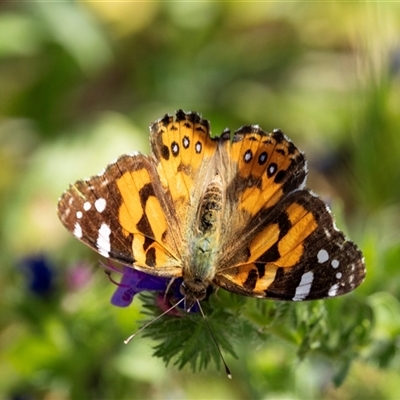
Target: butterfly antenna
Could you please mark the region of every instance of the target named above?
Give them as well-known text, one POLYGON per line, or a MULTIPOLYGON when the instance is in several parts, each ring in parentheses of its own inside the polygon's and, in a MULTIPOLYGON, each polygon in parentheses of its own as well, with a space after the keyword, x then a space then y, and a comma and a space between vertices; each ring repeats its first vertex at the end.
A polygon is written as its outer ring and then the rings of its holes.
POLYGON ((227 363, 226 363, 221 351, 216 339, 205 315, 203 311, 199 301, 197 299, 197 304, 199 308, 203 318, 204 319, 210 333, 217 349, 221 359, 224 365, 226 374, 229 379, 232 379, 232 375, 228 366, 227 363))
POLYGON ((147 327, 162 317, 166 314, 174 309, 186 299, 184 298, 178 301, 178 302, 168 309, 161 314, 156 317, 147 323, 143 326, 136 332, 130 336, 125 340, 124 341, 125 344, 127 344, 137 335, 141 332, 147 327))

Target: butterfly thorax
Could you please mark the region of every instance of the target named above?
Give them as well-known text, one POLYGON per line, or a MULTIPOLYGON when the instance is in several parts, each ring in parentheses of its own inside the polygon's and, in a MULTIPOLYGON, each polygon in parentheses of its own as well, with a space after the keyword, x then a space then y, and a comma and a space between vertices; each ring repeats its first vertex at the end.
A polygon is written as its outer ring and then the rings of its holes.
POLYGON ((183 275, 184 280, 181 291, 186 295, 186 307, 190 307, 197 300, 202 300, 206 295, 207 289, 214 278, 216 270, 215 266, 218 253, 222 223, 223 201, 223 187, 220 175, 216 174, 206 189, 203 197, 200 203, 193 228, 192 239, 189 248, 189 255, 187 263, 187 268, 184 268, 183 275))

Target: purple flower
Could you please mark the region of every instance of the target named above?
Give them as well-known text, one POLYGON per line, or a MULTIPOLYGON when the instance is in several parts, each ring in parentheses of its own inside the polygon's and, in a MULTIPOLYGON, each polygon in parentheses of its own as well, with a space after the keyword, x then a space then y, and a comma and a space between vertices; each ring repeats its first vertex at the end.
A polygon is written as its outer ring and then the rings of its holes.
MULTIPOLYGON (((155 291, 160 292, 155 299, 156 304, 163 312, 166 311, 183 298, 183 296, 180 291, 180 287, 182 282, 182 278, 177 278, 171 284, 171 278, 164 278, 151 275, 127 266, 123 266, 122 270, 111 264, 106 265, 102 264, 108 273, 115 272, 123 275, 119 283, 115 281, 110 277, 110 280, 118 286, 111 299, 111 304, 120 307, 126 307, 130 305, 135 295, 143 291, 155 291)), ((176 316, 182 315, 177 309, 173 309, 169 314, 176 316)), ((196 304, 191 308, 191 312, 198 312, 199 310, 196 304)), ((177 307, 184 310, 184 301, 177 307)))
POLYGON ((92 277, 92 272, 90 267, 84 263, 81 262, 74 265, 69 269, 67 271, 66 276, 66 280, 67 288, 74 291, 82 289, 87 285, 88 285, 92 277))
POLYGON ((107 270, 123 274, 119 284, 110 278, 112 282, 118 286, 111 300, 111 303, 116 306, 123 307, 127 307, 132 302, 135 295, 140 292, 149 290, 166 292, 170 279, 169 278, 165 278, 153 276, 127 266, 123 266, 123 269, 121 270, 111 264, 107 265, 103 265, 107 270))
POLYGON ((36 256, 25 257, 21 262, 21 268, 26 274, 28 280, 28 284, 29 290, 39 296, 44 297, 50 294, 54 287, 54 267, 49 260, 45 255, 34 255, 36 256))

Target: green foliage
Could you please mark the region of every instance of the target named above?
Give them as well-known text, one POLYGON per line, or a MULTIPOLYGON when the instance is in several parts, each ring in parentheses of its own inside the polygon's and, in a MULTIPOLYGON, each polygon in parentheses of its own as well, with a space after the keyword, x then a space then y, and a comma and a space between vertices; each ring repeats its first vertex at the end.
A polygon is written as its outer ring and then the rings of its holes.
MULTIPOLYGON (((193 372, 200 371, 206 368, 212 359, 218 367, 220 364, 220 358, 205 321, 201 317, 199 313, 195 314, 180 312, 179 317, 175 317, 166 316, 156 321, 144 330, 143 334, 159 342, 155 348, 154 355, 163 359, 167 366, 171 363, 181 369, 187 364, 190 366, 193 372)), ((236 357, 231 341, 237 334, 239 321, 227 310, 221 308, 212 310, 208 318, 209 324, 221 349, 236 357), (224 321, 224 325, 229 326, 229 330, 221 329, 221 321, 224 321)), ((149 295, 147 296, 142 296, 145 308, 152 310, 151 319, 155 316, 154 312, 160 311, 154 305, 154 296, 149 295)), ((209 307, 205 307, 205 312, 210 311, 209 307)))
MULTIPOLYGON (((297 356, 300 361, 308 357, 323 357, 335 369, 334 382, 339 386, 344 380, 352 362, 368 344, 373 326, 373 315, 371 307, 349 296, 345 302, 337 299, 339 306, 332 307, 325 301, 317 301, 298 304, 246 298, 221 291, 201 303, 211 329, 222 351, 236 358, 235 344, 249 348, 258 347, 265 343, 272 335, 297 348, 297 356)), ((167 315, 155 320, 161 311, 155 304, 154 295, 145 293, 142 297, 148 318, 143 323, 153 322, 145 328, 143 335, 156 341, 154 356, 162 358, 166 365, 171 363, 181 369, 188 364, 194 373, 205 369, 212 360, 218 368, 221 360, 206 323, 200 313, 186 313, 180 310, 178 316, 167 315)))

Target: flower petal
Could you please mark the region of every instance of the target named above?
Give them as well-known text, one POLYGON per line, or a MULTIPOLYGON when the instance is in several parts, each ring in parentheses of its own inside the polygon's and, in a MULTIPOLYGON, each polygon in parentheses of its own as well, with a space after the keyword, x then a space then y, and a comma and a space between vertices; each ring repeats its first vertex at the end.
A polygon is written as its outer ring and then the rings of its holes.
POLYGON ((123 274, 120 283, 111 299, 111 303, 116 306, 125 307, 131 303, 135 295, 140 292, 149 290, 164 291, 167 289, 170 278, 164 278, 156 277, 134 269, 126 266, 124 266, 121 272, 123 274))

